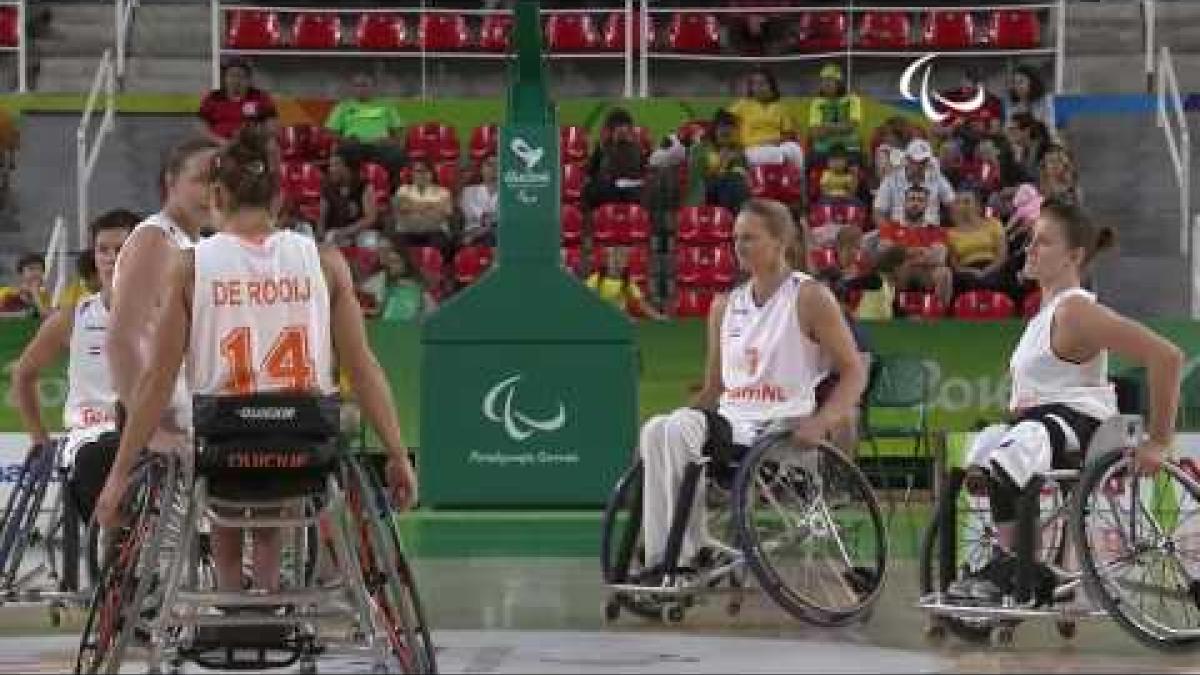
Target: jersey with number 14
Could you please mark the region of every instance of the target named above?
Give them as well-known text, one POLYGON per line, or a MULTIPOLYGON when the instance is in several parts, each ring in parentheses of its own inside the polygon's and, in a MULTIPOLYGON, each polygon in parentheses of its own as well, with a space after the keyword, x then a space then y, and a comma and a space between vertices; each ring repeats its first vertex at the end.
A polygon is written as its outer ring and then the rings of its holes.
POLYGON ((278 231, 256 241, 222 232, 195 246, 195 273, 189 354, 192 391, 197 394, 229 395, 279 391, 299 391, 325 394, 334 392, 329 298, 316 245, 307 237, 288 231, 278 231))

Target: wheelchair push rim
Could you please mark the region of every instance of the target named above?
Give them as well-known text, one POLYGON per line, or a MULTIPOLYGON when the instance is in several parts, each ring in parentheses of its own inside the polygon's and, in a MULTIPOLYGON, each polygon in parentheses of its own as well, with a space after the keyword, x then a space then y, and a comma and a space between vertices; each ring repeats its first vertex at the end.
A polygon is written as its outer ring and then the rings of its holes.
POLYGON ((836 448, 824 443, 809 447, 796 446, 789 433, 781 432, 764 437, 746 454, 735 483, 735 522, 752 571, 765 591, 788 612, 807 622, 830 626, 846 624, 866 615, 880 596, 886 577, 887 535, 876 497, 862 472, 836 448))

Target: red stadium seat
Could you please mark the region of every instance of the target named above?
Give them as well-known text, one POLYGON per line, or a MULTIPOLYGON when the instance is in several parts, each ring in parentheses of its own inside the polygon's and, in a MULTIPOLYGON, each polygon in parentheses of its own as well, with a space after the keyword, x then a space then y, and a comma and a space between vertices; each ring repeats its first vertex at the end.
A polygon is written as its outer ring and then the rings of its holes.
POLYGON ((867 220, 867 211, 866 207, 860 204, 850 203, 841 203, 834 206, 834 215, 836 222, 854 225, 861 228, 866 226, 867 220))
POLYGON ((819 228, 837 221, 835 214, 834 205, 827 203, 815 203, 810 207, 808 215, 808 227, 811 229, 819 228))
POLYGON ((471 284, 481 276, 492 263, 492 249, 484 246, 465 246, 456 253, 453 263, 455 279, 461 285, 471 284))
POLYGON ((700 244, 702 233, 701 223, 704 216, 704 209, 709 208, 702 206, 681 207, 677 213, 677 220, 675 238, 676 243, 684 246, 700 244))
POLYGON ((999 164, 993 161, 972 158, 963 161, 960 170, 962 182, 974 184, 981 190, 990 193, 1001 188, 1001 180, 999 164))
POLYGON ((1006 9, 993 11, 989 16, 985 35, 985 39, 989 47, 997 49, 1021 49, 1036 48, 1041 45, 1041 37, 1040 24, 1034 11, 1006 9))
POLYGON ((438 162, 434 167, 434 174, 436 183, 441 186, 456 194, 460 187, 460 172, 457 162, 451 161, 438 162))
POLYGON ((0 46, 15 47, 20 45, 20 26, 17 7, 13 6, 0 7, 0 46))
POLYGON ((688 244, 692 243, 715 244, 724 243, 732 239, 732 232, 734 216, 729 210, 719 206, 706 205, 681 208, 678 213, 678 226, 676 238, 680 243, 688 244))
POLYGON ((582 213, 577 206, 570 204, 562 204, 560 214, 561 234, 562 244, 569 246, 577 246, 582 242, 583 236, 583 217, 582 213))
POLYGON ((457 161, 460 153, 459 141, 454 127, 436 122, 429 122, 411 127, 407 131, 406 150, 410 159, 424 159, 432 162, 457 161))
POLYGON ((320 202, 323 180, 322 172, 316 165, 309 162, 284 163, 281 179, 281 191, 297 203, 307 203, 320 202))
POLYGON ((644 246, 634 246, 629 249, 627 259, 627 264, 630 280, 631 282, 636 284, 645 291, 650 275, 650 252, 648 247, 644 246))
POLYGON ((732 246, 728 244, 717 245, 713 250, 711 278, 712 285, 721 289, 726 289, 732 286, 738 275, 738 267, 736 257, 732 246))
POLYGON ((584 14, 551 14, 545 25, 546 40, 550 51, 565 52, 591 51, 599 46, 600 41, 590 15, 584 14))
POLYGON ((838 11, 820 11, 816 12, 805 12, 799 15, 798 34, 798 46, 801 51, 812 52, 843 51, 847 46, 848 22, 846 13, 838 11))
POLYGON ((690 120, 680 125, 676 130, 676 134, 680 141, 686 144, 697 142, 708 136, 711 132, 711 122, 704 120, 690 120))
POLYGON ((570 125, 560 127, 560 143, 561 161, 565 163, 585 163, 589 158, 590 146, 587 130, 581 126, 570 125))
POLYGON ((638 204, 617 203, 601 204, 592 213, 593 238, 597 244, 618 244, 641 243, 649 240, 651 227, 648 213, 638 204))
POLYGON ((696 286, 700 284, 702 272, 701 247, 697 246, 680 246, 675 249, 674 258, 674 277, 677 284, 681 286, 696 286))
POLYGON ((413 264, 419 271, 429 287, 437 288, 443 280, 445 263, 442 253, 437 247, 414 247, 409 249, 411 259, 413 264))
POLYGON ((560 249, 562 255, 563 265, 573 274, 577 276, 581 276, 583 272, 582 265, 582 253, 579 246, 564 246, 560 249))
POLYGON ((1021 306, 1021 313, 1023 318, 1030 319, 1040 311, 1042 298, 1040 290, 1035 290, 1025 295, 1021 306))
POLYGON ((498 125, 494 124, 475 127, 472 132, 469 143, 469 153, 471 161, 477 164, 485 157, 496 154, 499 137, 498 125))
MULTIPOLYGON (((624 52, 626 45, 626 33, 625 12, 617 11, 609 14, 605 23, 602 40, 603 48, 608 51, 624 52)), ((647 28, 646 40, 652 49, 655 42, 655 33, 653 20, 651 20, 647 28)), ((641 43, 640 38, 635 29, 633 33, 633 43, 632 47, 635 52, 640 50, 641 43)))
POLYGON ((288 125, 280 128, 277 136, 277 140, 283 162, 305 161, 311 157, 311 143, 312 127, 308 125, 288 125))
POLYGON ((897 303, 901 311, 908 317, 924 319, 938 319, 945 316, 945 307, 934 292, 928 291, 902 291, 897 294, 897 303))
POLYGON ((339 17, 334 13, 300 13, 293 22, 291 45, 295 49, 318 50, 337 49, 341 43, 341 26, 339 17))
POLYGON ((561 198, 564 203, 578 204, 581 200, 587 172, 582 164, 563 162, 562 166, 561 187, 561 198))
POLYGON ((1015 312, 1015 304, 1009 296, 1001 292, 976 290, 960 294, 954 301, 953 312, 955 317, 964 320, 997 320, 1011 318, 1015 312))
POLYGON ((716 53, 720 51, 720 42, 719 27, 716 17, 710 14, 688 13, 677 13, 673 16, 667 35, 667 46, 672 51, 682 53, 716 53))
POLYGON ((751 171, 751 192, 754 197, 774 199, 787 204, 793 204, 802 198, 803 180, 800 169, 791 163, 776 165, 755 165, 751 171))
POLYGON ((511 14, 489 14, 482 20, 480 39, 480 47, 483 51, 496 52, 507 52, 511 45, 511 35, 514 23, 511 14))
POLYGON ((922 29, 922 41, 924 46, 931 49, 944 50, 967 49, 975 45, 977 41, 975 25, 971 12, 956 10, 931 10, 924 15, 922 29))
POLYGON ((378 206, 388 206, 392 193, 388 169, 381 165, 373 162, 362 162, 360 169, 360 178, 372 188, 378 206))
POLYGON ((706 317, 711 306, 712 300, 712 293, 702 289, 686 288, 680 290, 672 307, 672 314, 680 318, 699 318, 706 317))
POLYGON ((417 44, 429 51, 460 51, 471 47, 471 35, 465 17, 457 14, 442 14, 422 14, 419 21, 417 44))
POLYGON ((355 42, 358 49, 370 51, 395 51, 408 46, 407 24, 401 16, 388 13, 365 13, 360 16, 355 32, 355 42))
POLYGON ((274 12, 253 10, 234 10, 227 13, 227 22, 226 46, 235 49, 275 49, 282 46, 282 31, 278 15, 274 12))
POLYGON ((855 46, 862 49, 883 50, 907 50, 911 43, 911 23, 907 12, 885 11, 868 11, 862 15, 859 31, 859 38, 855 46))
POLYGON ((837 269, 839 265, 836 249, 829 247, 812 248, 809 255, 811 264, 814 271, 819 271, 837 269))
POLYGON ((340 248, 341 253, 357 276, 366 277, 372 275, 381 268, 379 256, 377 250, 373 248, 350 246, 340 248))

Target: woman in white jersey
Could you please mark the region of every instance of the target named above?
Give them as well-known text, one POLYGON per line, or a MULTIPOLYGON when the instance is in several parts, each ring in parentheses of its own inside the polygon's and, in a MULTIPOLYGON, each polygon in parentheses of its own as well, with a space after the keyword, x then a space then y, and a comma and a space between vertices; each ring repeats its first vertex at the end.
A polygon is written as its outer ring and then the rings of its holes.
POLYGON ((67 432, 64 461, 75 466, 71 479, 71 494, 84 522, 88 519, 116 452, 115 413, 116 396, 105 351, 111 301, 113 272, 119 251, 140 217, 126 210, 115 210, 99 216, 89 227, 90 248, 82 255, 92 255, 96 277, 88 282, 99 291, 83 298, 70 310, 53 313, 41 326, 18 360, 13 373, 13 390, 16 405, 34 446, 31 452, 41 451, 49 445, 50 438, 42 419, 37 384, 38 376, 65 352, 68 356, 68 392, 62 423, 67 432))
MULTIPOLYGON (((705 455, 721 457, 745 451, 770 424, 787 423, 800 443, 816 443, 854 416, 866 379, 864 366, 836 298, 823 284, 793 267, 804 263, 808 256, 788 208, 776 201, 755 199, 744 204, 734 227, 736 256, 748 280, 714 300, 708 320, 708 343, 704 384, 690 406, 651 418, 641 429, 639 451, 644 463, 643 515, 647 581, 660 574, 676 499, 687 465, 705 455), (833 371, 839 376, 827 400, 818 406, 815 389, 833 371)), ((680 551, 679 565, 686 569, 702 565, 705 542, 703 502, 697 498, 680 551)))
MULTIPOLYGON (((139 381, 113 469, 97 506, 97 518, 108 527, 119 522, 119 505, 139 448, 146 442, 168 401, 186 352, 191 394, 243 394, 286 390, 326 394, 335 392, 334 361, 346 369, 363 411, 390 453, 386 478, 402 509, 415 501, 416 483, 385 376, 367 343, 364 323, 347 264, 335 248, 319 249, 309 237, 274 227, 271 206, 279 187, 279 166, 271 161, 267 137, 257 130, 245 129, 216 156, 213 165, 213 204, 220 232, 182 254, 175 265, 149 368, 139 381)), ((236 530, 213 532, 219 587, 224 590, 241 589, 241 533, 236 530)), ((278 530, 256 531, 254 584, 272 591, 278 586, 278 530)))
MULTIPOLYGON (((1149 329, 1096 302, 1095 295, 1081 288, 1081 279, 1096 254, 1115 243, 1112 229, 1097 227, 1080 207, 1053 201, 1043 205, 1027 250, 1024 277, 1038 281, 1043 300, 1039 312, 1030 320, 1010 360, 1012 387, 1009 407, 1014 423, 989 427, 978 435, 967 459, 973 475, 986 475, 993 519, 997 526, 999 545, 995 557, 972 578, 950 585, 950 594, 979 601, 995 601, 1012 588, 1017 563, 1012 553, 1018 496, 1033 477, 1054 468, 1079 468, 1068 464, 1087 448, 1101 422, 1118 413, 1114 388, 1106 376, 1109 351, 1146 368, 1149 392, 1148 437, 1135 451, 1135 466, 1143 475, 1156 471, 1173 439, 1183 355, 1178 348, 1149 329)), ((1046 569, 1039 570, 1039 593, 1047 593, 1053 580, 1046 569)))
MULTIPOLYGON (((113 380, 118 396, 118 416, 121 417, 122 404, 131 400, 134 386, 149 361, 149 353, 168 282, 171 265, 177 251, 191 248, 210 219, 208 170, 217 147, 211 140, 200 138, 186 141, 173 149, 167 158, 163 172, 165 199, 162 210, 146 218, 134 230, 117 259, 107 349, 113 380)), ((164 433, 153 438, 152 445, 163 450, 184 443, 190 426, 190 402, 181 377, 171 406, 161 425, 164 433)))

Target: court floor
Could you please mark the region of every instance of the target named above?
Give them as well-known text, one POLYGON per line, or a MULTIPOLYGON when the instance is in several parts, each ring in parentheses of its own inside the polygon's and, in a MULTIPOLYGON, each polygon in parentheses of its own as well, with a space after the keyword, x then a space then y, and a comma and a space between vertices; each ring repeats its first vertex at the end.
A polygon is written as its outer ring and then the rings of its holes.
MULTIPOLYGON (((751 599, 737 617, 730 617, 716 600, 693 609, 680 627, 668 627, 627 616, 611 624, 603 619, 604 590, 599 586, 596 560, 583 557, 527 556, 435 557, 417 559, 417 574, 432 625, 442 673, 531 673, 906 672, 1200 672, 1200 660, 1194 655, 1167 655, 1145 649, 1110 623, 1084 623, 1072 643, 1061 640, 1050 624, 1023 624, 1018 630, 1014 646, 1005 648, 977 647, 949 640, 938 646, 923 636, 924 616, 912 606, 916 596, 914 563, 906 558, 894 562, 884 596, 867 623, 840 629, 804 627, 763 600, 751 599)), ((70 615, 60 629, 51 628, 45 611, 9 606, 0 610, 0 672, 64 672, 73 668, 78 617, 70 615)), ((345 658, 329 658, 321 663, 321 672, 363 672, 369 664, 345 658)), ((140 663, 130 662, 125 672, 146 672, 140 663)), ((192 666, 187 672, 204 672, 192 666)))

